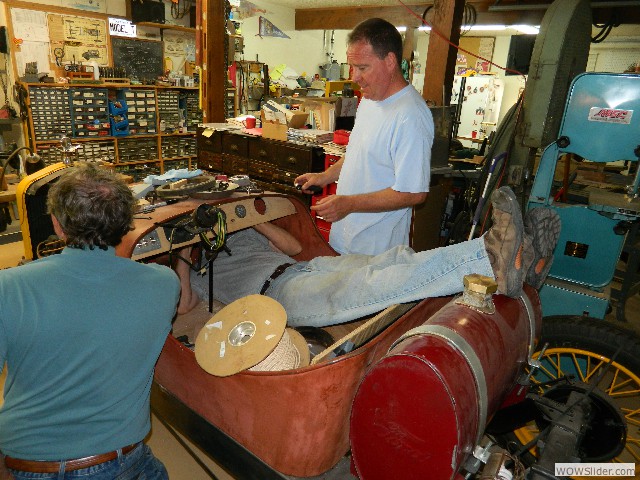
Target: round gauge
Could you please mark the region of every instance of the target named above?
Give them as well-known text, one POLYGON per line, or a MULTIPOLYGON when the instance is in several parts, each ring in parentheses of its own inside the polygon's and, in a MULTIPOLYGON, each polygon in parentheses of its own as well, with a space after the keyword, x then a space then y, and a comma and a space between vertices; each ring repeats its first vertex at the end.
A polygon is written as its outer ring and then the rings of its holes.
POLYGON ((58 47, 53 50, 54 54, 54 56, 58 58, 62 58, 64 55, 64 49, 59 47, 58 47))
POLYGON ((246 209, 244 205, 237 205, 235 208, 235 212, 236 216, 240 218, 244 218, 245 217, 247 213, 246 209))

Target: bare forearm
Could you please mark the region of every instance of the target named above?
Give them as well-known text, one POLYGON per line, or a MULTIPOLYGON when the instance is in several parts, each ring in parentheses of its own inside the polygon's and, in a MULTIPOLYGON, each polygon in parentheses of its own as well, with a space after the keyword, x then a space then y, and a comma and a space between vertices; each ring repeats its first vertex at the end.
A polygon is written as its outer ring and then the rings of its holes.
POLYGON ((306 189, 312 186, 324 187, 329 184, 337 181, 339 177, 344 159, 344 156, 333 165, 326 170, 320 173, 306 173, 297 177, 294 181, 294 184, 300 186, 305 193, 312 193, 306 189))
POLYGON ((339 177, 344 161, 344 157, 342 157, 324 172, 324 180, 326 181, 326 185, 338 181, 339 177))
POLYGON ((380 212, 396 210, 412 206, 421 203, 426 199, 427 193, 414 193, 398 192, 390 188, 370 193, 354 195, 330 195, 317 202, 315 206, 311 207, 316 213, 327 221, 331 222, 335 222, 343 218, 352 213, 359 212, 380 212))
POLYGON ((421 203, 425 201, 427 197, 427 192, 418 193, 398 192, 388 187, 387 189, 364 194, 352 195, 345 196, 349 205, 350 213, 357 212, 379 212, 396 210, 413 206, 421 203))
POLYGON ((298 254, 302 251, 302 246, 298 240, 295 237, 285 230, 269 222, 267 222, 253 226, 253 228, 259 233, 263 235, 271 242, 272 246, 283 253, 290 256, 298 254))

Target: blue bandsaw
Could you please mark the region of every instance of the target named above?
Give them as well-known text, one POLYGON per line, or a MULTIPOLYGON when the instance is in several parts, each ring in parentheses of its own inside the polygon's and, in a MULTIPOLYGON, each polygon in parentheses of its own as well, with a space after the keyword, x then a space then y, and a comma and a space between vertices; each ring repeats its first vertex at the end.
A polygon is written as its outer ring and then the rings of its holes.
POLYGON ((637 173, 629 178, 628 184, 616 186, 604 185, 587 186, 582 193, 583 203, 563 203, 555 200, 552 191, 554 176, 559 159, 571 153, 594 163, 625 161, 637 163, 640 158, 640 75, 628 74, 586 73, 577 76, 571 84, 557 141, 544 148, 528 202, 528 209, 544 206, 555 208, 562 220, 562 228, 558 244, 554 253, 554 261, 547 280, 540 291, 544 316, 559 315, 583 315, 603 319, 609 306, 610 286, 624 244, 627 226, 640 218, 640 200, 638 192, 640 181, 640 169, 630 168, 637 173))

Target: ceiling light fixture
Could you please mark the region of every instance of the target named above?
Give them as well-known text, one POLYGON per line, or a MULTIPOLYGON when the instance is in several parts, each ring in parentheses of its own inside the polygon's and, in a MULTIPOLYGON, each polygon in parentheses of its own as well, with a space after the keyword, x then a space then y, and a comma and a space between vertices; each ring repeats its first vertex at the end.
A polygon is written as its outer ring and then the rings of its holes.
MULTIPOLYGON (((463 25, 460 30, 467 31, 503 31, 509 29, 513 29, 519 32, 529 34, 535 34, 539 33, 540 26, 520 25, 513 25, 509 26, 505 25, 475 25, 471 26, 463 25)), ((432 27, 426 26, 421 26, 417 28, 420 31, 430 31, 432 27)), ((399 32, 403 33, 407 30, 407 26, 400 26, 396 28, 399 32)))
POLYGON ((522 25, 513 25, 508 28, 510 28, 514 29, 521 33, 526 34, 538 34, 540 30, 540 26, 522 25))

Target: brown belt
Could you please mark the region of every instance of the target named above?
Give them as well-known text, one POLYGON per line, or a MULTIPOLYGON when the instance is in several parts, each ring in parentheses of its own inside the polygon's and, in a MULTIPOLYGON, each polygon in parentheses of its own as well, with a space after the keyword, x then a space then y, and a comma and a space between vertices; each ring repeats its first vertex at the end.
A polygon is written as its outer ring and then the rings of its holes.
POLYGON ((290 266, 295 263, 286 263, 277 267, 275 271, 271 275, 265 282, 262 287, 260 293, 263 296, 267 290, 272 282, 277 278, 290 266))
MULTIPOLYGON (((19 471, 35 473, 57 473, 60 469, 60 465, 64 462, 52 461, 35 461, 19 459, 6 456, 5 463, 8 468, 19 471)), ((65 471, 73 471, 97 465, 116 459, 118 456, 117 451, 113 451, 107 453, 75 459, 65 461, 65 471)), ((140 442, 121 448, 122 455, 129 453, 138 446, 140 442)))

